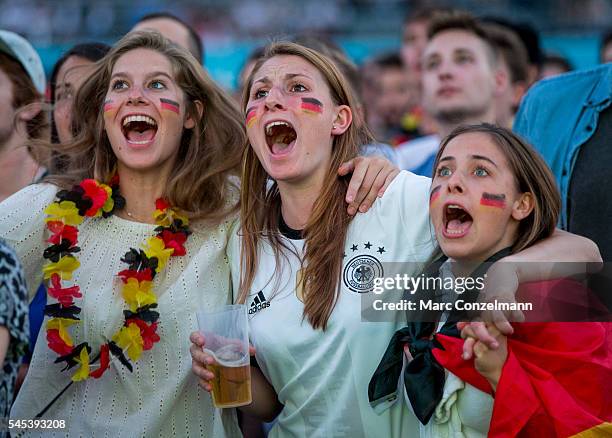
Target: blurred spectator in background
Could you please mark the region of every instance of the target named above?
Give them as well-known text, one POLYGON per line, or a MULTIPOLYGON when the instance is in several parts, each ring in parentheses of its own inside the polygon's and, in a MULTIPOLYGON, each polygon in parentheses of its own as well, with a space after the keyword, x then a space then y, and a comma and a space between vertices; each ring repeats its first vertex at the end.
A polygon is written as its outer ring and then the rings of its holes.
POLYGON ((28 346, 27 290, 22 269, 16 255, 4 242, 0 241, 0 367, 1 371, 0 376, 0 437, 10 436, 5 428, 7 423, 3 421, 8 419, 13 399, 15 382, 22 357, 28 346))
POLYGON ((159 12, 157 13, 147 14, 138 21, 131 30, 133 31, 142 30, 156 30, 164 36, 180 46, 187 49, 198 61, 200 65, 203 65, 204 57, 204 47, 200 37, 193 27, 178 17, 168 12, 159 12))
POLYGON ((415 97, 416 105, 411 108, 408 114, 404 116, 404 123, 412 127, 416 124, 416 136, 423 136, 433 134, 437 131, 434 120, 423 109, 421 104, 422 100, 422 68, 421 64, 424 50, 428 40, 428 30, 432 21, 436 16, 452 13, 454 9, 443 7, 424 7, 416 9, 406 16, 403 26, 401 48, 400 54, 412 86, 417 88, 419 95, 415 97))
POLYGON ((237 102, 240 103, 242 93, 246 78, 249 76, 256 62, 264 53, 264 46, 259 46, 254 49, 251 52, 243 63, 237 77, 237 82, 234 96, 237 102))
POLYGON ((482 23, 492 23, 497 24, 509 29, 519 37, 527 51, 528 61, 527 87, 531 86, 540 77, 540 70, 544 56, 540 43, 540 39, 537 31, 532 25, 523 22, 519 23, 514 23, 503 18, 491 17, 481 19, 482 23))
POLYGON ((375 110, 378 97, 377 89, 375 85, 379 74, 379 68, 376 64, 373 59, 369 59, 362 64, 359 70, 359 88, 356 90, 360 97, 363 108, 363 115, 368 125, 372 132, 377 132, 382 124, 382 118, 375 110))
POLYGON ((496 50, 497 65, 507 79, 503 81, 503 90, 495 97, 495 118, 498 125, 511 129, 516 111, 517 111, 521 100, 527 89, 528 71, 528 59, 526 50, 520 38, 512 31, 508 28, 492 23, 485 23, 483 26, 487 32, 496 50))
POLYGON ((600 50, 600 63, 608 63, 612 62, 612 29, 611 29, 605 33, 602 39, 600 50))
POLYGON ((420 78, 421 70, 421 64, 423 53, 428 41, 428 28, 433 18, 437 15, 450 13, 452 11, 447 8, 419 8, 410 13, 404 20, 403 29, 401 52, 402 59, 405 67, 409 72, 415 74, 420 78))
POLYGON ((39 179, 44 170, 37 160, 42 161, 43 157, 34 157, 27 145, 29 140, 43 138, 48 134, 46 119, 42 107, 46 85, 43 66, 38 54, 26 40, 12 32, 0 30, 0 202, 27 185, 39 179))
POLYGON ((404 143, 396 148, 399 167, 421 175, 430 176, 440 140, 461 124, 495 123, 495 99, 503 91, 505 76, 498 67, 495 48, 483 26, 472 16, 461 11, 437 17, 432 21, 429 31, 429 40, 423 56, 423 108, 437 121, 438 133, 404 143))
POLYGON ((549 53, 544 56, 542 64, 540 71, 540 79, 544 79, 562 74, 573 70, 573 67, 568 59, 562 55, 549 53))
POLYGON ((92 70, 94 63, 103 57, 111 49, 107 44, 93 42, 76 45, 63 54, 53 68, 50 80, 50 102, 53 107, 53 116, 51 122, 51 142, 56 143, 67 143, 73 136, 71 118, 72 105, 73 97, 92 70))
POLYGON ((396 145, 418 136, 417 121, 415 117, 410 117, 410 111, 419 104, 420 93, 418 80, 404 68, 403 61, 398 53, 388 53, 376 57, 372 62, 376 69, 376 75, 370 86, 374 88, 376 97, 373 103, 372 112, 375 112, 379 122, 377 126, 370 125, 376 138, 381 141, 392 145, 396 145))

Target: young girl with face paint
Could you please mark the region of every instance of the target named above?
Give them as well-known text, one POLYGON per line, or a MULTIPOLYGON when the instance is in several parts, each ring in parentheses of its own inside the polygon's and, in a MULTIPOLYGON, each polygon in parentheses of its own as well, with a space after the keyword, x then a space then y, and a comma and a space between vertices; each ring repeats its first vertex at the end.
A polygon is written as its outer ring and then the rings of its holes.
MULTIPOLYGON (((214 410, 211 399, 200 392, 185 360, 189 334, 196 327, 195 312, 227 304, 231 301, 230 274, 225 247, 239 202, 234 182, 246 138, 242 118, 232 100, 215 84, 188 53, 154 32, 133 32, 117 43, 83 84, 75 97, 74 139, 64 146, 70 157, 66 172, 48 177, 48 183, 29 186, 0 205, 0 236, 10 242, 22 259, 30 289, 46 279, 49 296, 45 325, 35 349, 30 370, 12 409, 11 418, 22 419, 63 419, 63 433, 73 436, 239 436, 234 412, 214 410)), ((364 159, 360 173, 381 172, 379 164, 375 170, 364 159)))
MULTIPOLYGON (((386 362, 403 346, 408 364, 404 372, 406 401, 422 422, 421 437, 488 436, 569 436, 608 421, 612 413, 612 403, 601 399, 612 392, 612 349, 608 323, 591 323, 554 322, 539 309, 534 322, 514 324, 514 334, 505 337, 494 325, 486 324, 495 345, 490 347, 478 340, 474 346, 475 362, 461 359, 463 343, 455 326, 462 314, 452 311, 428 317, 421 321, 408 311, 409 325, 397 333, 387 351, 386 362), (585 385, 592 390, 584 391, 585 385)), ((446 261, 435 264, 441 278, 483 275, 486 271, 485 264, 522 250, 551 235, 556 224, 560 208, 560 198, 551 172, 538 154, 509 130, 485 124, 458 128, 443 141, 436 157, 430 199, 430 213, 437 240, 446 261)), ((528 285, 531 290, 547 288, 559 294, 559 281, 528 285)), ((467 298, 452 291, 447 295, 437 291, 433 295, 437 301, 467 298)), ((378 385, 385 373, 384 366, 379 366, 371 385, 378 385)), ((459 323, 466 337, 475 335, 470 325, 459 323)), ((531 300, 522 287, 519 292, 527 302, 531 300)), ((567 282, 569 293, 579 286, 567 282)), ((570 294, 559 298, 569 301, 570 294)), ((571 312, 579 312, 573 305, 571 312)))
MULTIPOLYGON (((333 436, 374 437, 411 436, 419 431, 417 420, 392 395, 377 401, 377 412, 367 403, 368 382, 391 336, 402 324, 403 314, 398 312, 379 323, 366 323, 361 320, 362 302, 371 298, 375 278, 384 276, 390 265, 385 262, 423 262, 431 256, 434 246, 427 209, 430 180, 404 171, 391 182, 384 196, 376 201, 370 211, 351 219, 340 206, 348 183, 333 170, 342 162, 357 155, 360 146, 370 140, 367 130, 353 111, 354 101, 349 86, 330 60, 317 52, 292 43, 275 43, 268 47, 248 78, 243 99, 249 145, 244 155, 241 194, 241 228, 233 233, 228 247, 237 301, 246 303, 249 310, 251 340, 255 348, 258 367, 252 366, 253 403, 240 409, 268 420, 279 415, 269 436, 333 436), (269 381, 275 392, 269 393, 258 390, 261 381, 269 381)), ((205 368, 215 360, 201 350, 207 340, 193 332, 191 350, 194 371, 209 392, 214 374, 205 368)), ((581 238, 569 237, 589 260, 598 257, 581 238)))

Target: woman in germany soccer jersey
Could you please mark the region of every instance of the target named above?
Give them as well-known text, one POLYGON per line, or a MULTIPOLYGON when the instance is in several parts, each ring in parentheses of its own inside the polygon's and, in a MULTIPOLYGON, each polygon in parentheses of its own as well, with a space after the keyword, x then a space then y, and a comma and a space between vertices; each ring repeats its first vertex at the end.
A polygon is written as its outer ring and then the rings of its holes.
MULTIPOLYGON (((418 430, 417 419, 392 397, 380 401, 376 413, 369 405, 367 395, 368 382, 391 336, 402 325, 403 313, 395 312, 379 323, 363 322, 361 309, 371 298, 375 279, 389 274, 394 267, 389 262, 425 262, 431 255, 435 245, 427 210, 430 180, 402 171, 368 212, 351 219, 342 204, 348 182, 335 171, 339 164, 357 155, 360 145, 370 141, 367 129, 354 110, 354 99, 346 81, 329 59, 312 50, 290 43, 273 43, 257 63, 246 84, 243 101, 250 144, 244 155, 241 194, 241 229, 233 232, 228 248, 236 300, 248 304, 251 340, 255 348, 258 367, 253 367, 253 403, 241 409, 267 419, 278 416, 269 436, 374 437, 404 435, 418 430), (261 378, 271 383, 276 394, 258 391, 261 378)), ((201 385, 209 391, 213 374, 203 366, 213 360, 201 350, 206 340, 195 332, 192 336, 193 371, 201 378, 201 385)), ((579 246, 586 261, 599 257, 589 241, 568 235, 558 236, 543 244, 542 251, 573 245, 579 246)), ((418 274, 416 263, 406 274, 418 274)))

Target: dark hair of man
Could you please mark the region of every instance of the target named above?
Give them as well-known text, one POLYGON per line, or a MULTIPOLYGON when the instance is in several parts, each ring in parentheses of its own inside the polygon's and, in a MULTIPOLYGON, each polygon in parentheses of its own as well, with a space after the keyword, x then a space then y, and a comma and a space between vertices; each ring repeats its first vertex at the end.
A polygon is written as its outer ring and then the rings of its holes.
POLYGON ((483 27, 489 35, 489 39, 493 44, 498 52, 498 56, 502 57, 508 66, 510 74, 510 81, 513 85, 519 82, 526 82, 528 79, 528 57, 526 49, 519 37, 510 29, 503 26, 492 23, 483 23, 483 27))
POLYGON ((428 39, 430 42, 432 38, 441 33, 446 31, 457 30, 464 31, 472 34, 481 39, 488 49, 491 64, 495 65, 497 57, 495 47, 488 34, 481 23, 472 15, 464 11, 458 11, 456 10, 449 13, 437 15, 431 22, 428 29, 428 39))
POLYGON ((538 34, 534 27, 527 23, 514 23, 502 18, 487 17, 480 20, 484 23, 494 23, 509 29, 515 33, 519 37, 527 51, 528 58, 528 62, 539 67, 543 61, 544 54, 541 48, 538 34))
POLYGON ((612 28, 606 31, 603 35, 601 42, 600 51, 600 62, 603 62, 603 59, 604 51, 608 45, 612 44, 612 28))
POLYGON ((404 19, 404 26, 411 23, 418 22, 427 22, 431 21, 434 17, 440 14, 447 14, 452 12, 454 10, 452 8, 438 7, 421 7, 423 8, 418 8, 410 12, 404 19))
POLYGON ((204 47, 200 37, 194 28, 182 19, 168 12, 157 12, 155 13, 148 14, 140 18, 135 24, 137 24, 156 19, 170 19, 180 24, 186 28, 189 34, 190 45, 189 52, 198 60, 200 64, 203 64, 204 54, 204 47))
MULTIPOLYGON (((57 76, 62 66, 70 57, 75 56, 86 59, 90 61, 95 62, 101 59, 107 54, 111 47, 107 44, 95 42, 87 43, 77 44, 62 55, 54 65, 50 79, 49 90, 50 90, 49 99, 51 105, 54 105, 56 100, 55 89, 57 82, 57 76)), ((59 139, 56 126, 52 117, 51 120, 51 143, 59 143, 59 139)))
POLYGON ((377 56, 372 62, 376 66, 383 69, 400 69, 404 68, 404 64, 400 55, 396 52, 392 52, 377 56))
MULTIPOLYGON (((30 77, 19 62, 12 57, 4 53, 0 53, 0 68, 8 77, 12 84, 13 100, 11 103, 13 108, 16 110, 34 102, 38 100, 42 101, 42 97, 34 85, 30 77)), ((39 139, 47 129, 46 116, 42 110, 37 115, 26 123, 26 130, 29 139, 39 139)))
POLYGON ((547 53, 544 57, 542 65, 554 65, 564 72, 568 72, 574 69, 570 61, 565 57, 561 55, 554 53, 547 53))

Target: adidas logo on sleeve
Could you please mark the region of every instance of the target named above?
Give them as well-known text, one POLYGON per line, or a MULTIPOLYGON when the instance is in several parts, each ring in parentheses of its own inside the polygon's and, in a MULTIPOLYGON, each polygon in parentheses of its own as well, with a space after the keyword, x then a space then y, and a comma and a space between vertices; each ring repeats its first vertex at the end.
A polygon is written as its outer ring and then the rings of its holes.
POLYGON ((259 291, 255 297, 250 304, 248 313, 251 315, 255 314, 257 312, 270 306, 270 302, 266 299, 263 293, 263 291, 259 291))

